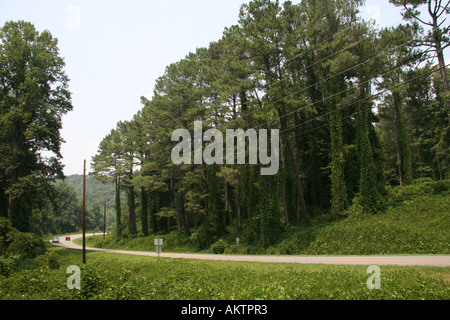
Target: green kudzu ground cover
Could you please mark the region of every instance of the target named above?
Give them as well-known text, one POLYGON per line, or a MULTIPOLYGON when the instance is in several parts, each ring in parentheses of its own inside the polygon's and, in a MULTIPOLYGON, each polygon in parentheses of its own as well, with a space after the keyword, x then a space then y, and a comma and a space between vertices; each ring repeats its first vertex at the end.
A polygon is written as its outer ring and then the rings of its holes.
POLYGON ((56 269, 43 265, 37 268, 12 274, 8 277, 0 277, 0 299, 31 300, 49 299, 54 300, 92 299, 109 300, 141 300, 254 300, 258 299, 273 300, 317 300, 334 299, 341 300, 392 299, 411 300, 424 299, 437 300, 450 299, 450 267, 405 267, 381 266, 381 290, 369 290, 367 286, 367 266, 347 266, 225 262, 170 259, 163 258, 158 261, 156 258, 92 252, 87 254, 87 265, 81 265, 81 252, 68 249, 52 248, 60 257, 60 267, 56 269), (79 265, 81 269, 81 290, 69 290, 66 285, 69 276, 66 272, 69 265, 79 265))

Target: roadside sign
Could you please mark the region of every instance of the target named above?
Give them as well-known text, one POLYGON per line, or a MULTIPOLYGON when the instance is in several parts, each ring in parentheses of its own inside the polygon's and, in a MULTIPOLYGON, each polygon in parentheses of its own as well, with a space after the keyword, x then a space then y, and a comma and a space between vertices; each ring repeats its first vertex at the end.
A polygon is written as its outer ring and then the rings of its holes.
POLYGON ((158 261, 159 259, 159 255, 162 251, 163 239, 154 239, 154 244, 156 247, 156 251, 158 255, 158 261))

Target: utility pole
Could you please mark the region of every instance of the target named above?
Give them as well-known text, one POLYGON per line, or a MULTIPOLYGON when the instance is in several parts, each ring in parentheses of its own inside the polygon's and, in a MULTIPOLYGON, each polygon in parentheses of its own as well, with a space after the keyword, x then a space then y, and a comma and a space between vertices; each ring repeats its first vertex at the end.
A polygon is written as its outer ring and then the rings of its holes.
POLYGON ((103 228, 104 226, 103 231, 103 239, 105 239, 106 227, 106 204, 105 202, 104 211, 104 224, 103 228))
POLYGON ((86 160, 84 160, 84 164, 83 183, 83 195, 82 214, 82 218, 83 238, 83 264, 86 264, 86 242, 85 215, 85 211, 86 191, 86 160))

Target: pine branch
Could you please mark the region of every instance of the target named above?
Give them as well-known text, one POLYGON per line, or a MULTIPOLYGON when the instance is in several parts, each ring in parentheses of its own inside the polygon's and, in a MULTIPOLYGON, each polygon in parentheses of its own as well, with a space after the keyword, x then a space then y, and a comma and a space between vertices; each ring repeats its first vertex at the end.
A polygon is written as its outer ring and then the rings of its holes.
POLYGON ((414 13, 411 8, 408 8, 406 4, 403 4, 403 5, 405 9, 411 17, 412 17, 419 21, 423 24, 433 27, 433 24, 429 22, 428 23, 424 21, 417 16, 418 15, 414 13))

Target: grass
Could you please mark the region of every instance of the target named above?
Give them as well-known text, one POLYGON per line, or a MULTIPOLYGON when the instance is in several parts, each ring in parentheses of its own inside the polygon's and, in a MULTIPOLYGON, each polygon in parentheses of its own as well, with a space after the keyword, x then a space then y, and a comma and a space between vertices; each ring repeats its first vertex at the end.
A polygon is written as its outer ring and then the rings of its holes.
POLYGON ((368 290, 367 285, 367 266, 346 266, 314 265, 205 261, 169 259, 122 255, 93 252, 87 254, 87 265, 81 267, 81 252, 75 250, 60 248, 51 248, 60 258, 60 267, 55 269, 42 265, 36 268, 16 273, 7 278, 0 278, 0 300, 201 300, 423 300, 450 300, 450 267, 405 267, 383 266, 381 270, 381 290, 368 290), (65 284, 69 275, 65 272, 70 265, 80 265, 81 269, 81 290, 69 290, 65 284))

